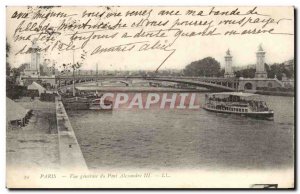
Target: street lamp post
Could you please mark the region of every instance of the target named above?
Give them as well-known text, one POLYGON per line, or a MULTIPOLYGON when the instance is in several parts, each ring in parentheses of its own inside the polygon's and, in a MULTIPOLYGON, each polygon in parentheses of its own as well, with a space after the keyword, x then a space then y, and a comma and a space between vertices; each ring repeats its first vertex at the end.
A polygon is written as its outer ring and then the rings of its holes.
POLYGON ((75 68, 74 55, 75 50, 73 50, 73 63, 72 67, 73 71, 73 97, 75 97, 75 68))
POLYGON ((98 62, 96 65, 96 86, 98 86, 98 62))

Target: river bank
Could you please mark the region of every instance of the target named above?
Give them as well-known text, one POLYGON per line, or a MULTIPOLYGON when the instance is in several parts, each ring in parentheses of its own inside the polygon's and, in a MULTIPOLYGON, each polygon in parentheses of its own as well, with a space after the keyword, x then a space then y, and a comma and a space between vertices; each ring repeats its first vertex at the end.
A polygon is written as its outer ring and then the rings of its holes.
POLYGON ((7 127, 6 132, 6 146, 6 150, 7 164, 8 168, 10 167, 37 168, 48 168, 55 169, 59 167, 59 155, 58 144, 57 129, 55 107, 55 103, 51 102, 42 102, 37 99, 32 101, 28 98, 22 98, 16 102, 27 109, 33 109, 33 115, 30 119, 28 124, 24 127, 20 128, 13 128, 7 127))
POLYGON ((257 91, 256 94, 264 95, 273 96, 283 96, 294 97, 295 95, 295 93, 293 92, 288 92, 272 91, 257 91))
MULTIPOLYGON (((218 90, 210 90, 203 88, 184 88, 154 87, 116 87, 96 86, 76 86, 76 89, 81 92, 90 92, 94 91, 101 92, 137 92, 141 93, 146 92, 182 92, 189 93, 193 92, 202 93, 221 92, 218 90)), ((287 96, 292 97, 296 94, 293 92, 270 91, 258 90, 254 92, 257 94, 272 96, 287 96)))

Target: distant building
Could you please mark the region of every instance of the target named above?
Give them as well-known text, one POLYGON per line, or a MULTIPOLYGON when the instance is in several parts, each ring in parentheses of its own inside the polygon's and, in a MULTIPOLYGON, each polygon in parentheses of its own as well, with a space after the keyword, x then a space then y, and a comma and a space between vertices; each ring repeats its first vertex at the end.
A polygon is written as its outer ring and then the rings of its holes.
POLYGON ((230 53, 230 52, 229 48, 226 53, 225 60, 225 72, 224 77, 233 77, 235 76, 232 69, 232 57, 230 53))

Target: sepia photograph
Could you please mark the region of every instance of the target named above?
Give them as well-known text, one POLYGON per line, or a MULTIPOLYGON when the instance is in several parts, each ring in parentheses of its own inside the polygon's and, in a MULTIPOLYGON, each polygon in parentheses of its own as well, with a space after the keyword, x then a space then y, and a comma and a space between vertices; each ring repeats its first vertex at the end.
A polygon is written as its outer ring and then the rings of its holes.
POLYGON ((28 188, 34 189, 51 188, 109 188, 218 189, 295 189, 295 83, 296 75, 295 60, 295 7, 291 6, 29 6, 6 6, 6 55, 6 185, 7 189, 28 188))

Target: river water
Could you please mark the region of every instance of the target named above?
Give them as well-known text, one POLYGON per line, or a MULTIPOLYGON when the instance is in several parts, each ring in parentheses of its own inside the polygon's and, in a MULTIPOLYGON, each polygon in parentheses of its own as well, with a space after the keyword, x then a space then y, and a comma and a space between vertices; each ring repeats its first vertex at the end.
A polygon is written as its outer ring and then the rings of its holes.
MULTIPOLYGON (((294 97, 262 96, 262 98, 275 113, 274 121, 261 120, 233 115, 208 112, 202 109, 198 110, 161 110, 157 109, 147 110, 141 110, 95 111, 67 111, 85 159, 90 169, 113 168, 147 168, 156 170, 167 168, 224 169, 278 169, 293 168, 294 156, 294 97)), ((197 98, 204 104, 204 93, 198 93, 197 98)))

